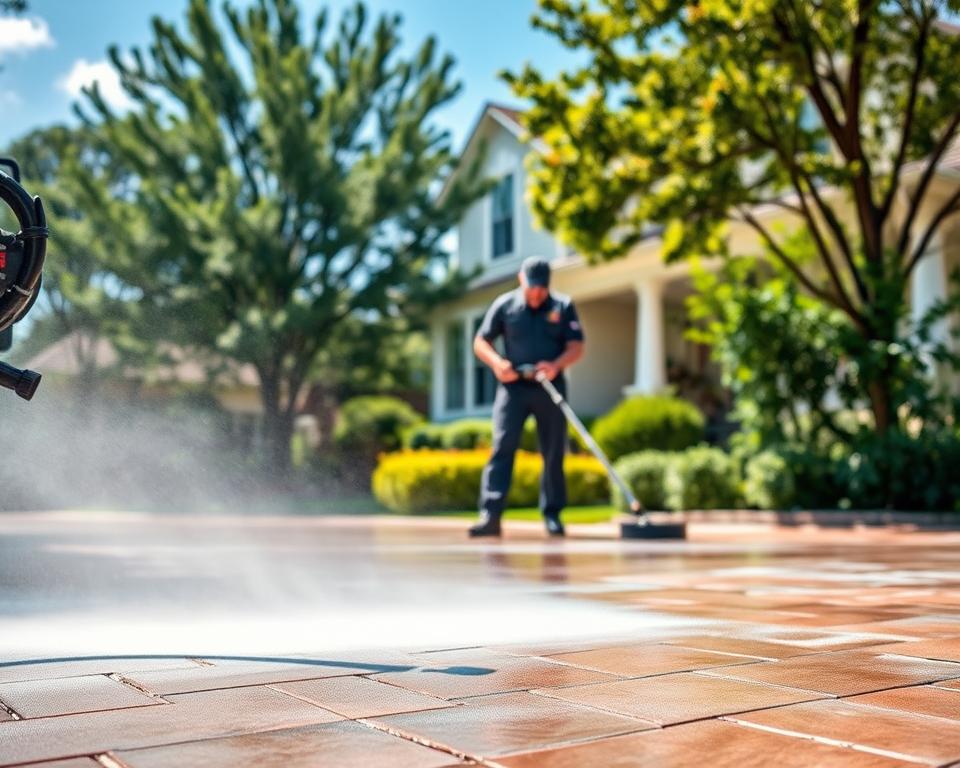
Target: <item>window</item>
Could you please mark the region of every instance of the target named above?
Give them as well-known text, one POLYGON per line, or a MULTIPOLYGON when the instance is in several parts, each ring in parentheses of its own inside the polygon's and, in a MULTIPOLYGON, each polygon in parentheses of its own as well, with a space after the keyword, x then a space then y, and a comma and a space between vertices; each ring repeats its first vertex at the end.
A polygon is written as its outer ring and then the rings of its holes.
POLYGON ((445 406, 447 410, 459 410, 465 408, 465 348, 464 325, 462 321, 455 321, 447 326, 445 346, 446 390, 446 399, 445 406))
MULTIPOLYGON (((493 403, 497 384, 495 376, 488 366, 474 356, 473 370, 474 382, 474 405, 479 407, 489 405, 493 403)), ((484 318, 478 316, 473 322, 473 337, 475 337, 484 318)))
POLYGON ((513 174, 504 177, 494 188, 492 192, 492 257, 496 258, 513 252, 514 228, 513 174))

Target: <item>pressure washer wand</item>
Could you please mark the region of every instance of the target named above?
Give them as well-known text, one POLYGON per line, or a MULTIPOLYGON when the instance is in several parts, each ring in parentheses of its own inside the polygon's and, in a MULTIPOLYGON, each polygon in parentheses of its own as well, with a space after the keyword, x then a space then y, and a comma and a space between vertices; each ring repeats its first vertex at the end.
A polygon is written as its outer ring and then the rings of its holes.
POLYGON ((522 366, 517 371, 526 378, 533 378, 541 384, 555 404, 562 410, 566 417, 570 421, 581 438, 593 454, 604 466, 609 476, 617 485, 625 499, 631 512, 637 516, 637 522, 642 525, 648 524, 647 518, 641 502, 636 497, 626 482, 622 479, 597 443, 569 404, 546 375, 532 367, 522 366))

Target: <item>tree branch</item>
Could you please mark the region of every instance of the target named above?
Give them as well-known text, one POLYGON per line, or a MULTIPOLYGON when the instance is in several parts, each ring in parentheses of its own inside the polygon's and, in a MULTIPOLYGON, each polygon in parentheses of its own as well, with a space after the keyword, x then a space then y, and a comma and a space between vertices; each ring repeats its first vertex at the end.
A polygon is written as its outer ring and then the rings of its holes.
POLYGON ((907 216, 904 222, 897 248, 897 253, 902 255, 906 252, 913 224, 929 185, 935 173, 937 165, 942 156, 953 140, 960 122, 960 110, 957 111, 930 157, 919 182, 910 199, 910 205, 907 216))
POLYGON ((904 279, 908 278, 919 261, 923 256, 930 241, 941 223, 949 216, 960 211, 960 189, 957 189, 954 193, 935 215, 915 249, 904 273, 904 279))

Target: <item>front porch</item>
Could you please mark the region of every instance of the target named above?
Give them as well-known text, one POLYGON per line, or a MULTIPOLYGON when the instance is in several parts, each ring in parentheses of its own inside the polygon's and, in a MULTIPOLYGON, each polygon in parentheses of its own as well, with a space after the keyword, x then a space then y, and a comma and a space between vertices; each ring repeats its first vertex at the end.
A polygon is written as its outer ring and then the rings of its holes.
MULTIPOLYGON (((692 290, 688 275, 664 272, 626 285, 622 280, 606 284, 584 279, 591 268, 581 267, 575 270, 557 270, 556 277, 557 291, 570 295, 576 303, 587 338, 585 358, 569 372, 571 405, 586 418, 603 414, 616 405, 625 395, 657 393, 669 388, 700 406, 709 417, 726 406, 715 365, 710 362, 708 349, 685 338, 688 321, 685 300, 692 290)), ((435 422, 490 415, 496 383, 490 371, 472 355, 472 338, 490 301, 484 296, 482 305, 475 296, 474 302, 436 319, 433 325, 433 384, 431 394, 431 417, 435 422)))

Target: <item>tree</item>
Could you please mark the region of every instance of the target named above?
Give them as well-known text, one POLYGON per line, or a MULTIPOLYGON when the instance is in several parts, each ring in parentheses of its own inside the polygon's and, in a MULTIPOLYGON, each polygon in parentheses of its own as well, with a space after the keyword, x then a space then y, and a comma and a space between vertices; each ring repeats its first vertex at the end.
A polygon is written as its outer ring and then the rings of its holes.
POLYGON ((42 199, 55 232, 49 243, 43 278, 43 301, 32 319, 31 340, 49 343, 70 335, 73 355, 79 372, 77 379, 78 393, 89 393, 98 374, 96 349, 102 339, 109 339, 122 346, 122 338, 136 335, 130 325, 140 313, 133 301, 147 276, 138 270, 139 261, 106 231, 99 230, 88 213, 91 193, 95 190, 105 206, 112 197, 129 197, 130 173, 118 164, 94 130, 57 125, 34 131, 13 142, 6 151, 19 162, 25 187, 42 199))
MULTIPOLYGON (((308 34, 293 0, 258 0, 244 13, 225 3, 226 32, 206 0, 190 0, 185 31, 155 17, 151 48, 124 55, 114 47, 109 55, 136 110, 118 115, 95 88, 89 92, 88 120, 101 123, 115 152, 134 169, 138 182, 134 205, 148 216, 157 241, 143 252, 158 280, 143 296, 164 314, 164 331, 183 343, 252 364, 258 372, 273 467, 282 473, 288 467, 290 438, 297 402, 308 375, 342 324, 359 318, 368 323, 392 323, 460 288, 459 277, 438 278, 448 258, 439 240, 483 189, 476 164, 441 202, 435 194, 437 182, 454 168, 449 136, 432 123, 435 111, 455 97, 461 86, 450 81, 453 59, 438 55, 435 41, 429 37, 408 60, 400 57, 400 16, 383 16, 370 26, 361 3, 344 14, 336 31, 328 38, 326 13, 319 14, 308 34)), ((102 223, 119 233, 126 227, 117 210, 102 223)))
MULTIPOLYGON (((730 224, 751 228, 774 260, 824 309, 836 309, 852 327, 849 354, 858 367, 863 400, 869 402, 878 434, 898 429, 897 409, 911 382, 903 380, 898 339, 905 315, 905 289, 918 262, 943 223, 960 210, 960 186, 940 200, 932 196, 937 165, 958 136, 960 125, 960 80, 956 76, 960 36, 943 18, 960 10, 960 3, 919 0, 899 2, 766 0, 684 1, 603 0, 599 3, 544 0, 534 23, 590 57, 585 66, 548 81, 532 67, 509 79, 517 93, 534 101, 526 125, 547 144, 533 175, 534 206, 538 216, 587 253, 607 258, 624 254, 655 224, 663 225, 663 253, 668 260, 695 255, 727 256, 730 224), (814 257, 802 262, 762 215, 763 208, 783 211, 814 240, 814 257)), ((922 375, 915 366, 906 377, 922 375)))

